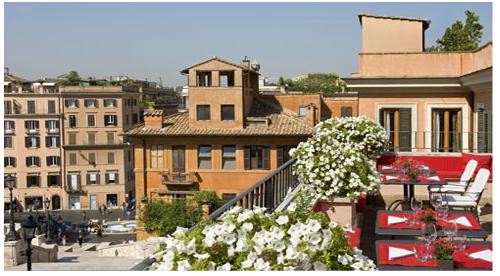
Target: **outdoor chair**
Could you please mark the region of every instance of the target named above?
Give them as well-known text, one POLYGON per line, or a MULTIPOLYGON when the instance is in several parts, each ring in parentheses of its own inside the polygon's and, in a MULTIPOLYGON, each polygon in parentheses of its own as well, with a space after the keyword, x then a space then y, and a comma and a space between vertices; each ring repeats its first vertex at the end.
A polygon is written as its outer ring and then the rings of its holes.
POLYGON ((464 170, 458 183, 450 183, 446 185, 432 185, 428 186, 429 198, 429 202, 431 202, 432 195, 435 193, 464 193, 468 186, 472 178, 478 164, 476 160, 471 159, 467 164, 464 170))
POLYGON ((441 193, 442 203, 443 205, 447 205, 451 208, 462 208, 465 210, 469 210, 474 213, 479 221, 479 215, 478 211, 479 203, 489 177, 490 173, 489 169, 480 169, 475 178, 474 182, 468 187, 466 191, 460 194, 453 194, 441 193))

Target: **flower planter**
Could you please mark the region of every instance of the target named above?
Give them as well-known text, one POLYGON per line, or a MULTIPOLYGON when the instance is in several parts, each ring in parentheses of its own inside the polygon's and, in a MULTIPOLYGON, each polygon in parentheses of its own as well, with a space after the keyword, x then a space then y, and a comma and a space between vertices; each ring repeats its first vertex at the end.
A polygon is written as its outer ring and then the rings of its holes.
POLYGON ((439 260, 438 263, 438 269, 441 270, 453 270, 454 268, 454 261, 452 260, 439 260))
POLYGON ((340 224, 345 226, 347 223, 353 227, 357 227, 361 225, 362 213, 358 213, 356 209, 363 209, 358 206, 358 200, 353 200, 349 198, 341 197, 337 197, 326 200, 321 199, 316 202, 313 207, 314 212, 322 212, 327 216, 329 220, 334 221, 340 224))

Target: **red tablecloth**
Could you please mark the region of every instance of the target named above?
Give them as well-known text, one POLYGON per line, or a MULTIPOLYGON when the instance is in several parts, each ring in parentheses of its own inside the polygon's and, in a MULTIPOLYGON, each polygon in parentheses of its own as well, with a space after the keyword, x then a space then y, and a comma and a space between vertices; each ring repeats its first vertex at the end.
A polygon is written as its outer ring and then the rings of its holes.
POLYGON ((492 269, 492 263, 481 259, 473 259, 465 255, 465 253, 469 254, 477 252, 486 249, 491 249, 492 251, 492 245, 470 245, 468 248, 463 251, 458 251, 454 252, 453 256, 456 266, 466 268, 479 268, 492 269))
POLYGON ((360 243, 361 229, 359 228, 352 228, 353 232, 351 232, 346 230, 346 235, 348 236, 349 240, 349 247, 354 248, 352 247, 357 247, 359 248, 360 243))
MULTIPOLYGON (((415 246, 414 244, 379 243, 378 250, 378 260, 379 264, 384 265, 391 265, 414 266, 437 267, 438 265, 437 261, 430 260, 425 262, 421 262, 415 258, 415 255, 398 258, 394 260, 389 260, 388 256, 389 252, 389 247, 395 247, 412 251, 415 246)), ((474 259, 467 257, 463 251, 456 251, 453 255, 453 259, 456 266, 460 268, 477 268, 492 269, 492 263, 479 259, 474 259)), ((492 245, 470 245, 465 251, 465 252, 469 254, 477 252, 486 249, 492 249, 492 245)), ((420 244, 417 246, 424 246, 426 245, 420 244)), ((433 248, 431 248, 431 252, 433 252, 433 248)))
POLYGON ((378 250, 378 263, 384 265, 393 265, 414 266, 437 267, 438 263, 435 261, 431 260, 424 262, 422 262, 416 259, 415 255, 412 255, 398 258, 393 260, 389 260, 389 247, 395 247, 412 251, 415 246, 426 246, 423 244, 416 245, 412 244, 398 244, 392 243, 394 244, 379 243, 378 250))
MULTIPOLYGON (((382 174, 380 175, 382 183, 383 182, 397 182, 408 181, 410 180, 408 176, 403 174, 382 174)), ((434 179, 437 177, 436 176, 432 176, 428 177, 418 176, 417 178, 417 182, 425 182, 429 183, 430 182, 445 182, 445 181, 441 176, 437 176, 438 179, 434 179)))
MULTIPOLYGON (((413 216, 412 214, 393 213, 385 212, 379 212, 379 216, 378 219, 380 228, 405 229, 411 229, 416 230, 421 229, 421 224, 415 225, 410 225, 405 222, 388 225, 388 216, 401 217, 405 217, 409 220, 411 220, 413 216)), ((446 220, 450 220, 458 218, 462 216, 466 217, 469 222, 471 223, 471 227, 460 224, 457 223, 457 230, 480 230, 482 229, 479 223, 476 219, 472 214, 449 214, 446 220)), ((443 221, 437 221, 437 227, 440 228, 443 226, 443 221)))

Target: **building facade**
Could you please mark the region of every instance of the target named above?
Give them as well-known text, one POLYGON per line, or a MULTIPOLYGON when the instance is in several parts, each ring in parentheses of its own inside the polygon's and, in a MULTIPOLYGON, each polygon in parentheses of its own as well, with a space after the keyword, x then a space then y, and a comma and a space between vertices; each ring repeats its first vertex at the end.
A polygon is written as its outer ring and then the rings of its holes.
POLYGON ((389 134, 391 150, 401 152, 445 152, 449 153, 470 152, 492 152, 492 44, 488 43, 475 51, 467 52, 424 52, 425 32, 431 21, 424 19, 359 14, 362 32, 362 51, 359 55, 359 72, 345 79, 349 88, 358 92, 359 102, 359 115, 366 115, 383 125, 389 134))

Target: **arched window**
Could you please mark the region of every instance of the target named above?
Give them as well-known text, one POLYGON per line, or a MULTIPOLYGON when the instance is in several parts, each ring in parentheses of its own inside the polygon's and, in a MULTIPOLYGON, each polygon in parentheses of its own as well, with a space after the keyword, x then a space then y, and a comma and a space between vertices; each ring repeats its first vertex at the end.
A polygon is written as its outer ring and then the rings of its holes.
POLYGON ((52 210, 56 210, 61 209, 61 201, 59 196, 57 195, 53 195, 52 198, 51 202, 52 204, 52 210))

